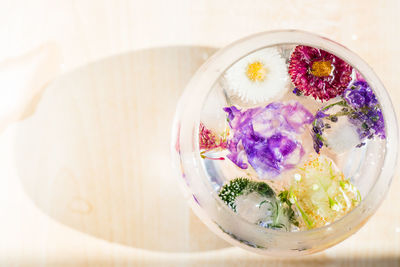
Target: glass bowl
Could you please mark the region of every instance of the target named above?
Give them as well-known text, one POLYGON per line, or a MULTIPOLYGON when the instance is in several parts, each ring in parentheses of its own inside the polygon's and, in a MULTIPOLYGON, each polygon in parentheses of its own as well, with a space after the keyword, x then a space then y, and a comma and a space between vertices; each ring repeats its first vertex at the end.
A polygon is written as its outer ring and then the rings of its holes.
POLYGON ((178 104, 174 120, 172 136, 172 152, 180 183, 192 209, 202 222, 218 235, 233 245, 258 253, 275 256, 294 256, 314 253, 323 250, 340 242, 359 230, 374 213, 382 202, 389 188, 395 168, 397 158, 398 138, 397 122, 393 107, 389 96, 383 85, 372 69, 358 56, 343 46, 326 38, 302 31, 292 30, 285 30, 260 33, 240 40, 220 50, 205 62, 193 77, 187 86, 178 104), (208 180, 200 155, 199 146, 199 128, 202 109, 209 94, 225 70, 238 60, 252 52, 263 48, 283 44, 302 44, 323 49, 343 59, 359 71, 374 90, 382 107, 386 128, 386 141, 384 145, 378 148, 369 146, 365 150, 366 157, 375 157, 377 151, 383 155, 377 164, 365 164, 358 169, 359 176, 372 182, 361 203, 350 212, 340 219, 326 226, 306 231, 288 232, 267 229, 247 221, 232 211, 219 197, 208 180))

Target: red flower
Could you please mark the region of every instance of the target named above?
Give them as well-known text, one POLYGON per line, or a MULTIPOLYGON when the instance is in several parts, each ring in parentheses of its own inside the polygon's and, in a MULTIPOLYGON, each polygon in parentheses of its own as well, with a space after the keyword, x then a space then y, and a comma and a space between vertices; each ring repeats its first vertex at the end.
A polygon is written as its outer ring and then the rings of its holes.
POLYGON ((351 80, 352 68, 351 66, 341 59, 332 54, 320 49, 307 46, 297 46, 291 56, 289 66, 289 72, 292 81, 297 88, 306 96, 311 95, 316 99, 320 99, 322 101, 331 99, 339 95, 344 91, 351 80))

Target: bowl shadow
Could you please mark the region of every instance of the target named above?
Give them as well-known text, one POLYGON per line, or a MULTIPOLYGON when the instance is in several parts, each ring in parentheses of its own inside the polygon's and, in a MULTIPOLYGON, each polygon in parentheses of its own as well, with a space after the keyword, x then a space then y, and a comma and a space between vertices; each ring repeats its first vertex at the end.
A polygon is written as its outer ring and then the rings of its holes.
POLYGON ((196 70, 216 49, 207 47, 167 47, 136 51, 107 58, 80 68, 62 76, 50 85, 43 94, 34 113, 18 124, 15 142, 15 160, 19 177, 26 193, 42 211, 59 222, 85 233, 113 242, 144 249, 171 252, 188 252, 214 250, 230 246, 210 232, 189 209, 176 183, 170 160, 170 134, 172 121, 177 101, 185 85, 196 70))

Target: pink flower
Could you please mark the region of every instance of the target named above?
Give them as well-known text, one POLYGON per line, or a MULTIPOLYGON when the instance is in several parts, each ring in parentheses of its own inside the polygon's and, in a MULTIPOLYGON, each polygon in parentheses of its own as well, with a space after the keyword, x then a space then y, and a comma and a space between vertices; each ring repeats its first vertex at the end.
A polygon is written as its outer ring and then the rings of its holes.
POLYGON ((212 158, 205 155, 205 153, 206 153, 215 149, 226 149, 227 145, 226 136, 217 136, 201 122, 200 124, 199 137, 199 147, 202 152, 200 153, 202 158, 205 158, 215 160, 224 160, 224 158, 222 157, 216 158, 212 158))
POLYGON ((202 123, 200 123, 199 140, 200 149, 204 149, 208 150, 213 149, 218 147, 217 143, 217 139, 215 135, 202 123))
POLYGON ((320 99, 322 101, 326 101, 339 95, 346 89, 350 81, 351 81, 352 67, 346 63, 346 62, 332 54, 320 49, 307 46, 297 46, 291 56, 289 66, 289 72, 292 81, 297 88, 306 96, 311 95, 316 99, 320 99))

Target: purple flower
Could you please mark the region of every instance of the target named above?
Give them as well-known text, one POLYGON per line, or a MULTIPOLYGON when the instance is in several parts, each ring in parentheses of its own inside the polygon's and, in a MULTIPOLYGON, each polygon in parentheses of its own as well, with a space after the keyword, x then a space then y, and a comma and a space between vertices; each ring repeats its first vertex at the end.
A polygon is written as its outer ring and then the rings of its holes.
POLYGON ((354 111, 349 117, 349 121, 356 126, 361 140, 368 138, 373 138, 374 135, 378 136, 382 139, 385 139, 385 128, 383 116, 382 112, 377 99, 373 91, 370 87, 366 81, 357 81, 349 88, 344 91, 343 97, 347 103, 354 111))
POLYGON ((322 135, 323 133, 324 123, 322 119, 323 118, 327 116, 329 116, 321 111, 318 111, 316 115, 316 119, 314 120, 312 130, 313 146, 316 153, 319 153, 324 144, 323 141, 322 135))
POLYGON ((365 107, 367 108, 371 108, 375 107, 378 103, 377 99, 371 88, 369 86, 367 82, 363 81, 357 81, 349 88, 345 90, 343 94, 343 98, 345 99, 349 106, 357 110, 365 107))
POLYGON ((325 128, 331 128, 330 124, 326 124, 324 123, 324 119, 329 119, 333 122, 337 121, 337 117, 335 116, 339 114, 332 115, 330 114, 325 113, 327 112, 333 107, 337 105, 343 106, 347 106, 345 102, 346 101, 338 101, 340 102, 333 103, 318 110, 316 114, 312 123, 312 129, 311 134, 313 141, 313 146, 316 153, 319 153, 321 149, 324 145, 325 140, 322 136, 325 128))
POLYGON ((366 81, 362 80, 356 82, 343 92, 342 97, 344 100, 334 103, 322 108, 316 113, 311 134, 313 139, 315 151, 318 153, 323 146, 326 140, 322 137, 324 128, 331 128, 330 124, 324 123, 324 120, 329 120, 333 123, 337 121, 339 116, 347 116, 349 122, 356 126, 360 140, 360 144, 356 146, 359 147, 365 145, 364 141, 366 138, 371 139, 375 136, 379 136, 381 139, 385 139, 385 126, 382 112, 375 94, 366 81), (325 113, 335 106, 341 106, 342 109, 331 114, 325 113))
POLYGON ((350 122, 357 127, 357 131, 359 135, 361 140, 366 138, 370 139, 375 136, 379 136, 382 140, 386 138, 385 133, 385 128, 383 116, 381 110, 378 108, 374 108, 366 112, 360 111, 356 112, 349 117, 350 122))
POLYGON ((302 93, 299 89, 295 87, 292 92, 294 94, 298 96, 301 96, 302 94, 302 93))
POLYGON ((297 135, 304 131, 304 125, 311 123, 313 120, 313 115, 298 102, 292 102, 285 104, 277 102, 273 102, 265 107, 254 108, 242 111, 233 106, 224 108, 228 115, 228 120, 234 136, 228 142, 228 149, 230 153, 226 156, 239 167, 243 169, 248 168, 248 163, 252 166, 261 178, 272 178, 280 174, 283 170, 294 168, 304 154, 304 151, 300 143, 296 140, 297 135))
POLYGON ((318 119, 319 119, 329 116, 329 115, 324 112, 324 110, 320 110, 316 113, 315 118, 318 119))

